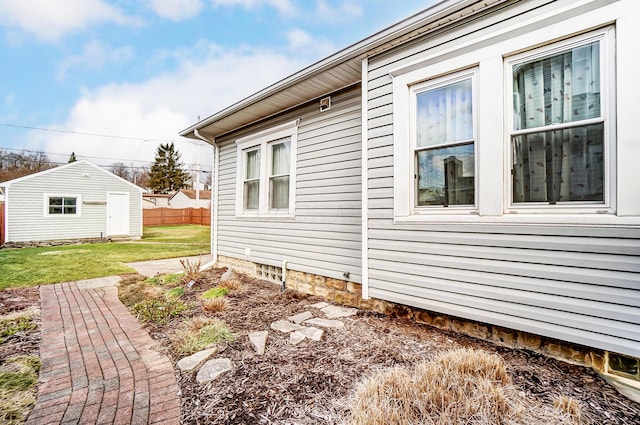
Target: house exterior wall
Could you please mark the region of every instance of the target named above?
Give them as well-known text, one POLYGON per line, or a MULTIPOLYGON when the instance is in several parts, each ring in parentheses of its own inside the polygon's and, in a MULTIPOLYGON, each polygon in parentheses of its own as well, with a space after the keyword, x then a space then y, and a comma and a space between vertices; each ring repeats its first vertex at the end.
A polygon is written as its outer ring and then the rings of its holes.
POLYGON ((640 92, 637 77, 632 76, 632 58, 636 56, 640 16, 637 5, 627 1, 524 1, 512 3, 483 17, 403 45, 381 55, 369 58, 366 82, 367 120, 367 191, 369 296, 379 299, 629 355, 640 358, 640 228, 637 220, 640 208, 638 154, 640 139, 630 111, 637 110, 635 102, 640 92), (612 175, 617 206, 616 214, 600 215, 507 214, 505 158, 509 141, 506 135, 504 89, 504 57, 549 42, 570 37, 587 30, 605 27, 615 25, 616 83, 619 89, 614 96, 616 109, 615 168, 612 175), (393 84, 405 72, 428 70, 434 78, 467 67, 478 68, 478 113, 477 170, 479 206, 473 217, 444 213, 402 218, 397 212, 398 186, 393 173, 399 170, 396 156, 398 140, 394 139, 394 112, 398 107, 393 84))
POLYGON ((33 175, 12 184, 8 189, 7 202, 8 214, 7 218, 8 228, 7 242, 17 242, 94 238, 107 237, 107 192, 129 193, 129 236, 133 238, 141 238, 142 226, 142 199, 140 190, 114 176, 87 163, 78 162, 69 166, 57 168, 41 174, 33 175), (46 215, 46 194, 79 196, 80 216, 58 216, 46 215))
POLYGON ((211 208, 211 199, 200 199, 197 201, 188 197, 188 196, 181 192, 179 192, 170 199, 170 207, 173 208, 211 208))
POLYGON ((360 237, 361 203, 361 98, 358 86, 332 94, 332 105, 330 110, 320 113, 319 102, 315 101, 261 124, 216 140, 220 146, 218 255, 279 267, 286 258, 290 269, 344 280, 343 273, 349 272, 350 280, 360 283, 361 273, 360 237), (266 217, 262 218, 236 217, 237 139, 296 119, 300 119, 297 135, 296 182, 295 213, 293 217, 266 217))

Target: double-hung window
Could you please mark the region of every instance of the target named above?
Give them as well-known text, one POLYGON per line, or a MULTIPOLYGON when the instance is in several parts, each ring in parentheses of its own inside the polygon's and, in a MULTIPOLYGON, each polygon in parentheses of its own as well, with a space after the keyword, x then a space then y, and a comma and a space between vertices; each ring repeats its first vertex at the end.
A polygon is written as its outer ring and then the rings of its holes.
POLYGON ((297 120, 237 140, 237 191, 236 216, 292 216, 294 212, 295 188, 295 170, 297 135, 297 120))
POLYGON ((412 88, 411 115, 413 119, 412 138, 414 187, 413 204, 416 210, 441 207, 473 207, 475 203, 475 153, 474 76, 474 72, 466 72, 434 81, 417 85, 412 88))
POLYGON ((607 61, 603 60, 606 48, 606 33, 527 53, 508 62, 508 69, 512 79, 511 86, 513 99, 509 140, 510 146, 510 195, 512 208, 592 208, 597 205, 609 205, 609 190, 610 158, 607 111, 607 92, 603 77, 606 72, 607 61))
POLYGON ((75 216, 80 215, 80 209, 79 196, 71 195, 45 195, 45 215, 52 216, 60 215, 61 216, 75 216))

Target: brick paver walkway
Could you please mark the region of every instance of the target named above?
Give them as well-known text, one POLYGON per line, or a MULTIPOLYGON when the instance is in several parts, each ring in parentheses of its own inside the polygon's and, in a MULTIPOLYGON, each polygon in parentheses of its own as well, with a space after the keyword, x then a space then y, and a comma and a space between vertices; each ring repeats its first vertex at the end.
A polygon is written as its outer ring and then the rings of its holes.
POLYGON ((152 339, 140 326, 138 322, 119 301, 115 284, 118 277, 41 286, 42 330, 40 383, 36 404, 27 421, 28 425, 59 424, 180 424, 180 403, 174 370, 168 358, 151 349, 152 339))

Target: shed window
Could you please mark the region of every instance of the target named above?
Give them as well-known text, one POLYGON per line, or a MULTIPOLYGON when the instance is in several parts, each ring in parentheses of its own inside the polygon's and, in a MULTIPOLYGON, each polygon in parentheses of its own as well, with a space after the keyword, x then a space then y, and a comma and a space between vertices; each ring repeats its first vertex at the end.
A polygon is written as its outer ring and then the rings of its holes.
POLYGON ((48 198, 48 215, 77 215, 77 197, 52 197, 54 196, 48 198))

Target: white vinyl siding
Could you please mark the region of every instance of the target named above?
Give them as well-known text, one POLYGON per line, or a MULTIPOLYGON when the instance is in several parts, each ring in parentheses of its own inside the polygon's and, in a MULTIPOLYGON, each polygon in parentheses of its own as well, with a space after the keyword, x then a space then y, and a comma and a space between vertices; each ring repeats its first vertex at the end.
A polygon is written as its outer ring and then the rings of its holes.
POLYGON ((8 242, 16 242, 92 238, 98 238, 107 234, 107 191, 130 193, 130 213, 129 236, 137 238, 142 236, 142 223, 141 190, 122 180, 108 171, 99 169, 90 164, 79 162, 30 176, 11 184, 8 191, 7 208, 8 242), (47 194, 62 196, 77 196, 77 207, 81 214, 65 216, 42 214, 47 212, 47 194))
POLYGON ((404 304, 632 356, 640 357, 640 273, 639 168, 637 164, 639 140, 632 113, 640 91, 631 63, 637 46, 639 9, 630 2, 582 3, 578 11, 572 1, 542 2, 518 2, 419 41, 414 41, 369 59, 366 100, 368 107, 367 193, 368 215, 368 290, 371 297, 404 304), (511 73, 505 73, 505 61, 538 47, 572 39, 577 34, 604 32, 615 22, 616 79, 608 78, 606 84, 619 84, 614 103, 618 131, 615 135, 616 161, 608 188, 616 200, 615 212, 602 209, 563 214, 510 212, 508 160, 511 130, 507 122, 509 108, 513 108, 512 97, 505 94, 506 87, 512 84, 511 73), (478 213, 464 215, 438 214, 410 216, 410 195, 398 193, 398 173, 405 173, 411 157, 397 158, 399 140, 395 121, 401 101, 393 87, 422 83, 430 78, 437 78, 471 67, 477 67, 478 117, 478 175, 478 213), (407 202, 398 206, 398 195, 407 202), (629 66, 623 70, 620 60, 629 66))
POLYGON ((218 255, 243 259, 261 264, 281 266, 283 259, 289 261, 286 268, 344 280, 343 273, 349 273, 349 280, 360 282, 360 257, 361 159, 360 151, 361 135, 360 97, 357 86, 332 94, 332 108, 328 111, 320 113, 317 102, 312 102, 267 122, 216 140, 220 147, 218 255), (262 216, 236 215, 240 179, 244 179, 243 175, 238 173, 238 152, 240 148, 235 141, 298 119, 296 152, 290 173, 296 196, 289 199, 290 207, 295 209, 295 216, 281 216, 269 214, 262 216))

